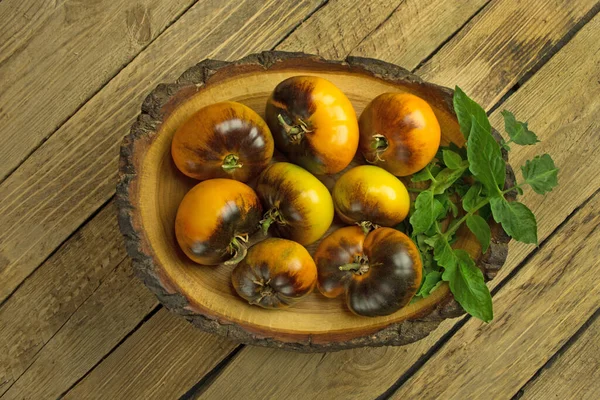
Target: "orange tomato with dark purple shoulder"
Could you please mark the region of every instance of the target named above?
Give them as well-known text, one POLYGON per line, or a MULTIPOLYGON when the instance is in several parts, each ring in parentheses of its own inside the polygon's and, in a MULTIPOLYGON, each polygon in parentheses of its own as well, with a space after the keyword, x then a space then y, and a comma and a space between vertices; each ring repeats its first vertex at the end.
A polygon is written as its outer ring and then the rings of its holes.
POLYGON ((267 101, 266 112, 266 121, 274 137, 276 148, 287 156, 290 161, 301 166, 316 175, 337 173, 347 167, 354 157, 357 150, 359 138, 357 117, 351 102, 340 89, 326 79, 312 76, 295 76, 287 79, 278 84, 267 101))
POLYGON ((182 250, 190 259, 199 264, 206 265, 216 265, 224 262, 233 264, 238 262, 246 255, 246 248, 245 243, 249 235, 257 231, 259 222, 262 216, 262 207, 259 199, 255 191, 245 184, 231 179, 213 179, 201 182, 192 188, 184 197, 179 206, 176 217, 175 228, 176 238, 182 250))
POLYGON ((317 278, 317 269, 313 259, 305 248, 299 244, 290 240, 275 238, 269 238, 251 247, 245 259, 235 267, 232 273, 232 284, 237 293, 251 304, 270 309, 284 308, 292 305, 303 299, 313 291, 317 278))
POLYGON ((401 232, 391 228, 377 228, 366 235, 358 225, 338 229, 323 240, 317 249, 314 257, 318 271, 318 290, 327 297, 333 298, 344 294, 348 308, 355 314, 363 316, 379 316, 392 314, 408 304, 417 292, 422 281, 422 263, 418 249, 409 237, 401 232))
POLYGON ((360 140, 359 149, 365 158, 367 162, 381 167, 397 176, 408 176, 422 169, 433 159, 439 148, 441 137, 440 125, 432 109, 426 101, 414 95, 407 93, 384 93, 372 100, 362 113, 359 120, 360 132, 360 140))
POLYGON ((273 155, 274 149, 273 139, 268 127, 262 118, 250 108, 240 103, 228 101, 213 104, 202 108, 189 118, 175 133, 172 143, 171 152, 175 163, 179 170, 189 177, 200 180, 219 178, 228 178, 245 182, 257 175, 268 165, 273 155))

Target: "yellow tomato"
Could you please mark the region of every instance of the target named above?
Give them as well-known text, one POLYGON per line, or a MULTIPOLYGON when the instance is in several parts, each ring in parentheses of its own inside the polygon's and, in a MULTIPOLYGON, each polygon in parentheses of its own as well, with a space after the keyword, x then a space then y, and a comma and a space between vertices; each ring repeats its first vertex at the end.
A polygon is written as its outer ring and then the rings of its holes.
POLYGON ((256 191, 266 211, 262 223, 265 233, 271 226, 277 235, 297 242, 303 245, 307 245, 319 239, 327 230, 332 223, 334 212, 331 196, 324 184, 307 171, 300 167, 290 163, 280 162, 271 165, 261 173, 257 181, 256 191))
POLYGON ((351 169, 341 176, 336 183, 333 190, 333 196, 334 206, 337 214, 344 222, 349 224, 367 221, 382 226, 392 227, 404 220, 408 214, 410 206, 410 198, 407 190, 403 183, 395 176, 381 168, 375 166, 363 165, 351 169))

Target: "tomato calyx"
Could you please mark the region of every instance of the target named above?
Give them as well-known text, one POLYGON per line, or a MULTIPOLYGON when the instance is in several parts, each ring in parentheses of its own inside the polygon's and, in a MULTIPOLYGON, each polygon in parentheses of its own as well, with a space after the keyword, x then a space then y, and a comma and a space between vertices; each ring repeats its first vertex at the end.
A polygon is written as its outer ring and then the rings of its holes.
POLYGON ((224 262, 225 265, 234 265, 240 262, 246 257, 247 253, 247 243, 249 239, 249 235, 247 234, 239 234, 235 236, 231 241, 227 249, 230 254, 232 254, 232 258, 224 262))
POLYGON ((272 224, 275 223, 282 225, 287 224, 283 217, 278 208, 275 206, 270 209, 264 214, 263 219, 259 223, 264 235, 267 235, 269 229, 272 224))
POLYGON ((338 267, 340 271, 351 271, 357 275, 363 275, 369 271, 370 267, 368 257, 365 255, 356 255, 353 263, 344 264, 338 267))
POLYGON ((297 119, 297 125, 292 125, 286 122, 286 121, 282 114, 278 114, 277 118, 280 124, 283 128, 289 137, 290 141, 294 144, 300 143, 304 135, 304 134, 312 132, 309 128, 308 124, 300 118, 297 119))
POLYGON ((380 226, 370 221, 362 221, 356 223, 363 231, 365 235, 369 234, 372 231, 378 228, 380 228, 380 226))
POLYGON ((231 172, 236 169, 238 168, 242 168, 243 164, 239 162, 239 158, 237 155, 233 154, 229 154, 224 158, 223 162, 222 167, 226 172, 231 172))
POLYGON ((262 279, 260 280, 254 280, 253 283, 258 286, 260 287, 259 293, 260 297, 257 299, 249 301, 249 304, 254 305, 258 305, 262 302, 264 298, 272 296, 276 293, 270 285, 271 278, 270 280, 269 278, 266 282, 262 279))
POLYGON ((381 158, 381 154, 382 154, 389 148, 389 143, 387 139, 384 135, 378 134, 374 134, 372 137, 371 148, 374 152, 375 157, 373 161, 367 160, 370 163, 380 162, 384 162, 385 160, 381 158))

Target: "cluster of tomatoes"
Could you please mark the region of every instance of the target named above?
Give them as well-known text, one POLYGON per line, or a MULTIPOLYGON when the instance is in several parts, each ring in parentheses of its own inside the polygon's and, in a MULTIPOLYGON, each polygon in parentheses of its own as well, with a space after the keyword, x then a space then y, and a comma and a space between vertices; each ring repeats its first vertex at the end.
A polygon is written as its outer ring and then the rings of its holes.
POLYGON ((409 214, 410 199, 407 189, 396 176, 407 176, 420 170, 434 158, 440 144, 440 126, 430 106, 419 97, 406 93, 385 93, 376 98, 365 108, 358 121, 352 104, 340 89, 326 79, 312 76, 298 76, 286 79, 277 85, 267 102, 264 120, 250 108, 237 102, 223 102, 203 107, 176 131, 172 144, 172 157, 183 174, 202 181, 190 190, 183 199, 177 212, 175 230, 179 246, 192 261, 204 265, 236 265, 232 272, 232 284, 238 294, 252 304, 267 308, 278 308, 292 305, 311 293, 316 285, 321 293, 329 298, 345 295, 348 308, 357 315, 373 316, 393 313, 410 302, 422 282, 422 265, 418 249, 408 236, 393 228, 409 214), (360 165, 348 170, 337 180, 331 193, 316 176, 338 173, 348 167, 358 151, 370 165, 360 165), (304 247, 319 240, 333 223, 334 210, 340 220, 349 225, 335 231, 321 241, 313 258, 304 247), (265 234, 270 230, 274 237, 261 241, 247 249, 248 237, 262 228, 265 234), (274 148, 285 155, 290 162, 272 162, 274 148), (252 188, 243 182, 252 182, 252 188))

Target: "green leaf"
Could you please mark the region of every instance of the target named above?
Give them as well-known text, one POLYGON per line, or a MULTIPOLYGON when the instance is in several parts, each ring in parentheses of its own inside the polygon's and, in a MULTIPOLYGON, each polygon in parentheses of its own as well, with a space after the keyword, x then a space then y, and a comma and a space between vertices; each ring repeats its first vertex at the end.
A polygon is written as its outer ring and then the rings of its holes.
POLYGON ((474 101, 467 96, 458 86, 456 86, 453 98, 454 109, 458 119, 461 131, 466 139, 468 139, 472 130, 472 125, 475 124, 480 126, 485 131, 491 132, 491 126, 487 117, 485 110, 474 101))
POLYGON ((471 231, 476 237, 480 243, 482 248, 482 253, 485 253, 489 247, 491 240, 491 231, 489 226, 485 220, 481 216, 477 215, 469 215, 466 220, 466 224, 471 231))
POLYGON ((502 157, 500 147, 489 131, 484 130, 478 124, 473 124, 473 128, 469 137, 467 147, 467 151, 470 171, 484 186, 490 196, 500 194, 500 190, 504 185, 505 181, 506 165, 502 157))
POLYGON ((534 159, 526 161, 525 165, 521 167, 522 173, 526 183, 529 184, 534 191, 539 194, 544 194, 551 191, 558 184, 557 179, 558 170, 549 154, 544 154, 536 157, 534 159))
POLYGON ((443 149, 442 151, 444 164, 449 168, 453 170, 461 168, 463 165, 463 161, 460 155, 450 150, 443 149))
POLYGON ((444 208, 440 201, 434 198, 432 191, 426 190, 418 195, 415 201, 415 210, 410 218, 410 222, 413 228, 413 234, 419 234, 428 231, 431 226, 444 211, 444 208))
POLYGON ((425 168, 418 172, 412 175, 411 181, 414 182, 420 182, 427 181, 431 179, 431 174, 429 170, 428 170, 426 166, 425 168))
POLYGON ((442 275, 440 271, 431 271, 425 275, 425 277, 419 290, 416 295, 425 298, 430 294, 432 290, 436 288, 438 284, 442 281, 440 276, 442 275))
POLYGON ((537 244, 537 226, 535 216, 528 207, 519 202, 509 202, 503 197, 495 197, 490 200, 492 213, 495 221, 501 224, 507 234, 516 240, 520 242, 537 244))
POLYGON ((456 267, 451 269, 445 268, 442 279, 449 282, 450 289, 458 303, 463 307, 467 313, 485 322, 490 322, 493 318, 493 308, 491 295, 484 279, 482 271, 476 266, 474 262, 466 251, 458 249, 454 250, 454 254, 456 267))
POLYGON ((451 269, 456 267, 457 260, 454 254, 454 251, 448 242, 443 235, 438 234, 425 241, 429 244, 434 248, 434 258, 437 263, 444 268, 451 269))
POLYGON ((531 132, 528 128, 527 123, 517 121, 515 117, 511 112, 505 110, 500 113, 504 116, 505 129, 511 139, 511 141, 519 145, 534 145, 539 141, 535 133, 531 132))
POLYGON ((430 242, 434 245, 434 257, 438 264, 444 268, 442 279, 448 282, 451 290, 455 298, 467 312, 475 317, 487 322, 493 320, 492 301, 489 290, 485 284, 484 278, 482 273, 466 251, 458 249, 454 250, 441 234, 431 238, 430 242))
POLYGON ((468 163, 464 160, 459 169, 454 169, 446 168, 442 170, 435 176, 435 180, 429 189, 436 195, 444 193, 451 185, 461 177, 468 167, 468 163))
POLYGON ((470 187, 467 192, 462 199, 462 205, 464 210, 468 212, 475 208, 483 199, 480 195, 481 191, 481 184, 476 183, 470 187))

